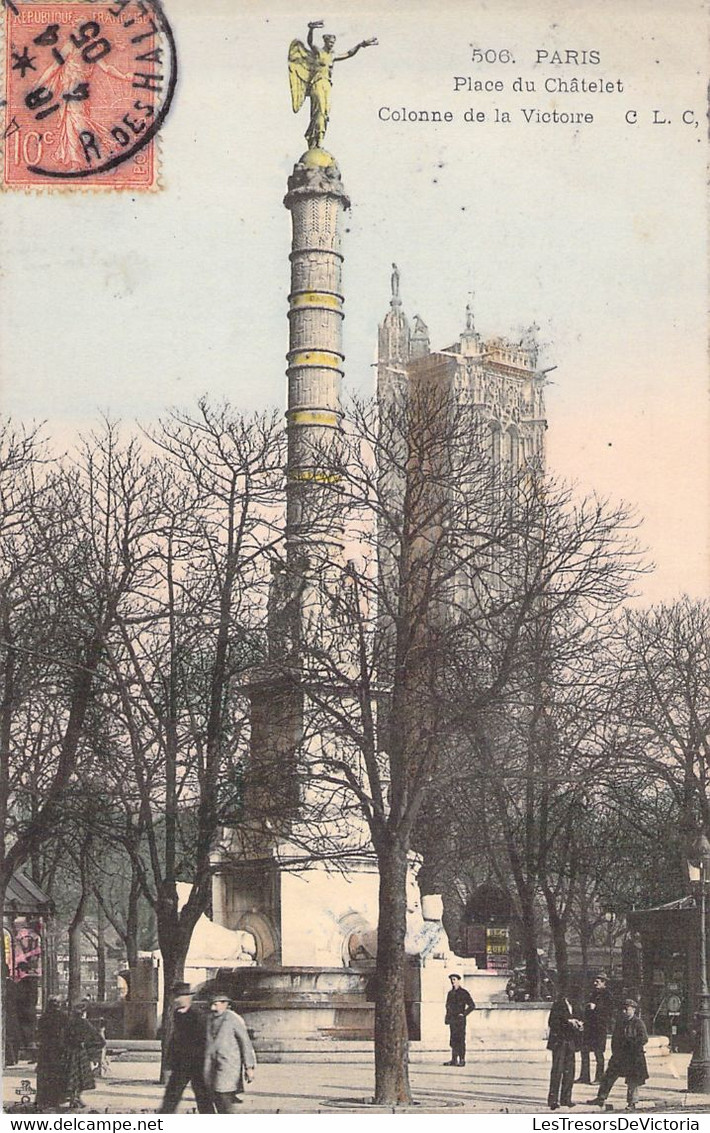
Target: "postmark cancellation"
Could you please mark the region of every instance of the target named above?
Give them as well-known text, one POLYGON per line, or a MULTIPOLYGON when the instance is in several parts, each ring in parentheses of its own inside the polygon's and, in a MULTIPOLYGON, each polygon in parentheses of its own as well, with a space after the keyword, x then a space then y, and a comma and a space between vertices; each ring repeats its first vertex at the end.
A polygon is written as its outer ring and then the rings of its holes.
POLYGON ((2 187, 8 189, 59 187, 152 190, 158 185, 157 135, 170 107, 177 78, 177 60, 172 32, 159 0, 55 0, 51 3, 34 0, 1 0, 4 29, 3 51, 4 85, 2 100, 2 187))

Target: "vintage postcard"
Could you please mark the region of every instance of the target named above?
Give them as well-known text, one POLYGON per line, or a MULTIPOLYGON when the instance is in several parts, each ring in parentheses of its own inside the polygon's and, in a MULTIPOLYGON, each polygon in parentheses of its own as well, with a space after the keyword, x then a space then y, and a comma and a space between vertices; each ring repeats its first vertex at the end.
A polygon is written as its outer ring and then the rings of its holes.
POLYGON ((708 13, 706 0, 464 0, 312 5, 283 0, 1 0, 0 393, 0 807, 3 825, 3 966, 4 1107, 12 1112, 485 1114, 522 1130, 532 1114, 632 1110, 699 1123, 710 1093, 710 1029, 705 882, 710 874, 710 416, 707 356, 707 133, 708 13))

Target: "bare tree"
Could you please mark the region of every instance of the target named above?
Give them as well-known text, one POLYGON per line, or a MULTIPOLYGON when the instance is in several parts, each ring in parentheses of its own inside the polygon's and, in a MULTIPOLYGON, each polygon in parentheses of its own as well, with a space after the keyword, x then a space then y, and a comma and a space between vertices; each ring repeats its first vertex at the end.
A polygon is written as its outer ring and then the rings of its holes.
POLYGON ((182 977, 193 929, 211 902, 212 856, 220 830, 240 803, 240 770, 248 740, 248 707, 240 676, 261 655, 269 555, 278 553, 283 454, 281 428, 274 417, 244 418, 226 406, 214 408, 203 400, 196 418, 174 414, 150 435, 161 468, 155 494, 160 513, 150 584, 117 618, 117 633, 108 654, 109 676, 100 693, 107 768, 119 752, 110 777, 126 818, 116 833, 131 856, 143 891, 155 913, 165 989, 163 1039, 168 1042, 171 1022, 170 987, 182 977), (182 881, 190 884, 188 900, 180 908, 177 885, 182 881))
POLYGON ((62 800, 85 750, 82 746, 84 726, 109 641, 124 603, 143 580, 154 522, 145 488, 152 473, 134 443, 122 447, 115 426, 108 424, 99 432, 82 440, 74 457, 45 468, 34 437, 19 439, 7 430, 4 435, 3 492, 6 508, 2 530, 3 697, 2 701, 0 806, 3 820, 3 887, 18 867, 37 854, 39 848, 62 824, 62 800))
MULTIPOLYGON (((636 521, 626 508, 592 498, 579 500, 569 489, 539 477, 518 486, 512 505, 519 522, 502 594, 509 597, 509 609, 492 607, 488 618, 460 623, 471 647, 451 651, 449 688, 459 702, 460 729, 450 757, 449 779, 456 784, 448 809, 449 821, 457 828, 477 814, 476 831, 487 851, 488 866, 500 885, 513 894, 521 928, 529 986, 534 996, 539 996, 541 975, 539 960, 540 903, 543 899, 555 946, 558 973, 563 987, 568 981, 567 931, 581 877, 585 846, 579 836, 583 813, 609 758, 606 733, 610 690, 616 679, 607 644, 615 612, 644 566, 635 537, 636 521)), ((435 788, 444 792, 445 777, 435 788)))
MULTIPOLYGON (((126 818, 111 789, 111 777, 105 773, 105 759, 100 730, 93 726, 99 714, 94 701, 87 715, 84 742, 92 754, 91 762, 82 760, 70 786, 63 794, 61 828, 49 834, 40 852, 34 877, 53 900, 59 927, 67 930, 69 943, 69 1001, 78 998, 81 979, 81 957, 86 939, 92 939, 100 961, 103 957, 101 942, 105 925, 109 924, 125 947, 129 967, 135 965, 140 947, 154 947, 149 920, 145 915, 145 902, 134 865, 124 846, 126 818)), ((111 752, 113 770, 125 763, 124 752, 111 752)))
POLYGON ((632 776, 614 761, 609 761, 589 790, 576 832, 578 844, 579 878, 570 913, 570 924, 580 943, 584 980, 590 970, 589 953, 592 946, 608 948, 610 961, 625 929, 625 913, 635 908, 654 905, 675 899, 683 884, 684 846, 679 808, 673 796, 664 783, 639 767, 632 776))
POLYGON ((710 831, 710 793, 708 786, 710 771, 710 602, 693 602, 687 595, 675 603, 627 613, 620 626, 621 640, 619 652, 620 686, 617 708, 616 755, 621 765, 628 768, 641 767, 645 773, 651 773, 671 791, 679 808, 684 837, 691 841, 699 828, 710 831))
MULTIPOLYGON (((305 846, 357 848, 369 840, 376 856, 380 877, 375 1028, 375 1101, 386 1105, 410 1101, 404 981, 408 857, 422 805, 460 773, 463 748, 475 748, 479 765, 488 718, 512 701, 518 705, 519 730, 526 732, 500 784, 495 779, 503 748, 490 761, 489 796, 496 791, 497 822, 516 862, 521 849, 506 799, 527 802, 527 824, 540 797, 539 780, 559 781, 562 757, 570 768, 575 753, 554 756, 549 749, 551 727, 546 685, 551 659, 535 671, 536 637, 543 629, 582 652, 602 612, 621 599, 638 565, 631 517, 596 500, 575 504, 570 492, 547 483, 543 492, 540 473, 496 469, 490 462, 486 431, 472 410, 458 402, 453 391, 421 383, 397 406, 354 405, 348 445, 320 453, 323 467, 319 480, 335 484, 333 505, 348 513, 344 536, 358 551, 337 580, 324 564, 318 573, 318 546, 310 547, 310 582, 320 579, 321 594, 315 603, 329 615, 314 619, 300 642, 300 677, 307 704, 300 764, 304 816, 289 834, 305 846)), ((528 876, 525 863, 516 866, 522 889, 539 890, 540 866, 528 876)))

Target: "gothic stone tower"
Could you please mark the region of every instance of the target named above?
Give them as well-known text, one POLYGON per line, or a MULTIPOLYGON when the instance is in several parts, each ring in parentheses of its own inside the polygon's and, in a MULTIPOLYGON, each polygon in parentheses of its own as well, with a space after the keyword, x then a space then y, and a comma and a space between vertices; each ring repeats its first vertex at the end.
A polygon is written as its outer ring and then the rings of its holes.
MULTIPOLYGON (((491 476, 483 479, 493 486, 506 483, 511 493, 492 491, 483 494, 484 507, 490 507, 492 523, 505 514, 517 488, 544 471, 546 428, 544 391, 546 372, 538 368, 538 354, 533 327, 516 343, 500 337, 484 339, 476 330, 472 308, 467 306, 464 328, 455 342, 441 351, 430 351, 425 325, 416 316, 412 325, 404 313, 399 292, 399 271, 394 272, 390 307, 378 330, 378 400, 388 413, 416 401, 417 389, 444 390, 458 404, 473 412, 463 414, 466 423, 478 422, 477 441, 491 476)), ((491 569, 482 588, 474 572, 462 569, 452 573, 449 617, 465 616, 464 611, 479 609, 496 591, 504 596, 507 587, 515 585, 516 567, 505 550, 483 551, 483 558, 490 555, 491 569)), ((447 889, 453 842, 448 842, 447 824, 443 817, 431 839, 423 846, 425 882, 444 892, 452 909, 461 899, 461 893, 447 889)), ((504 753, 511 741, 511 721, 522 730, 529 712, 533 674, 528 672, 521 680, 519 701, 499 716, 491 712, 479 716, 479 727, 485 726, 490 745, 504 753)), ((397 584, 396 547, 389 546, 386 537, 380 536, 378 543, 380 580, 384 589, 394 591, 397 584)), ((390 511, 396 511, 398 500, 404 500, 405 480, 400 470, 404 463, 401 458, 392 469, 379 469, 380 482, 391 491, 390 511)), ((382 618, 381 632, 385 641, 391 630, 387 613, 382 618)), ((475 864, 461 862, 462 876, 468 876, 475 864)), ((488 965, 487 945, 483 943, 484 964, 488 965)), ((489 940, 486 927, 482 929, 484 942, 489 940)), ((470 548, 475 547, 475 535, 471 535, 470 548)), ((461 739, 462 749, 470 741, 461 739)))
POLYGON ((491 457, 495 464, 508 463, 514 469, 525 467, 543 469, 545 465, 545 437, 546 427, 544 393, 545 373, 537 369, 537 348, 533 328, 517 343, 498 336, 485 341, 475 329, 472 307, 467 306, 465 327, 457 341, 440 352, 431 352, 425 323, 416 315, 413 328, 403 311, 399 291, 399 273, 393 274, 393 292, 389 310, 379 328, 378 345, 378 397, 386 402, 404 393, 410 379, 410 369, 422 374, 428 365, 445 370, 458 398, 469 402, 489 428, 491 457))

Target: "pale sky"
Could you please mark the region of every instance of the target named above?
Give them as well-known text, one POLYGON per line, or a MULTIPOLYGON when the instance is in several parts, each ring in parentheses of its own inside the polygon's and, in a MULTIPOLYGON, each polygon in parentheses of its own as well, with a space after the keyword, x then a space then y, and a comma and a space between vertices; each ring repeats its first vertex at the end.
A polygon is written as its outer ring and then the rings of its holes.
POLYGON ((710 413, 707 393, 706 154, 704 120, 707 26, 704 6, 694 1, 513 0, 446 2, 399 0, 386 6, 328 1, 316 7, 295 0, 164 0, 180 58, 177 95, 161 134, 162 190, 150 195, 80 191, 2 196, 0 306, 2 405, 16 417, 45 419, 54 434, 66 438, 101 412, 148 422, 174 404, 189 408, 203 392, 250 408, 285 405, 290 219, 282 204, 288 173, 306 146, 307 109, 292 115, 285 60, 291 38, 305 38, 309 19, 323 19, 340 52, 373 35, 380 43, 335 66, 332 118, 325 145, 336 156, 353 205, 344 239, 346 385, 360 393, 372 389, 377 325, 387 311, 391 262, 399 264, 405 310, 426 320, 434 347, 448 346, 462 328, 471 291, 481 334, 520 337, 522 328, 537 322, 551 381, 547 391, 549 468, 589 489, 634 502, 645 517, 643 537, 658 567, 644 583, 645 600, 671 600, 682 590, 706 596, 710 577, 710 413), (398 109, 452 111, 454 122, 438 124, 381 121, 398 109), (614 91, 545 92, 544 82, 574 79, 610 83, 614 91), (591 112, 592 124, 537 124, 534 111, 591 112), (503 81, 502 93, 454 92, 454 77, 503 81), (599 52, 600 63, 555 63, 553 52, 599 52), (472 48, 509 53, 516 62, 473 63, 472 48), (465 122, 466 111, 485 112, 486 122, 465 122), (514 91, 515 79, 535 84, 535 90, 514 91), (512 121, 495 123, 496 108, 512 121))

